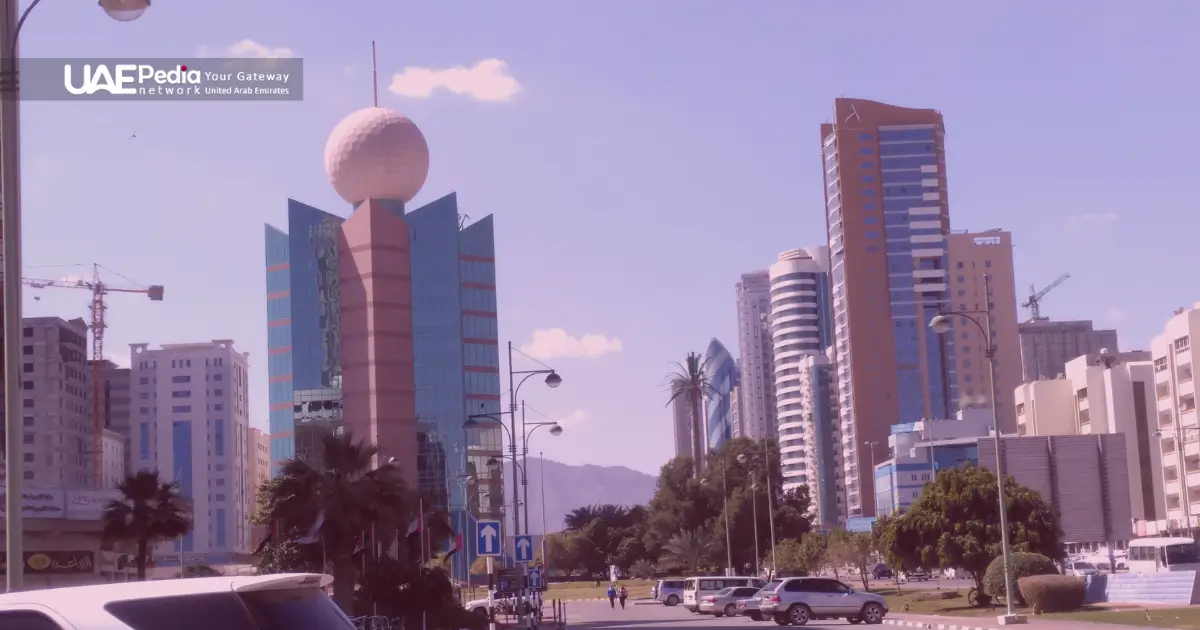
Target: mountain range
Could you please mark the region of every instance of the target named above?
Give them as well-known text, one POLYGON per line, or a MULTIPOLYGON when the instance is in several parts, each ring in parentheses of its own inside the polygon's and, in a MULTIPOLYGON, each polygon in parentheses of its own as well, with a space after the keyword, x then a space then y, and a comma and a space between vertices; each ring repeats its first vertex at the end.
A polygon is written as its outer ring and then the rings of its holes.
MULTIPOLYGON (((620 466, 573 465, 532 457, 528 458, 529 533, 534 534, 562 531, 564 518, 574 508, 598 504, 613 504, 629 506, 648 503, 653 496, 657 485, 657 477, 620 466), (542 482, 545 478, 545 528, 543 531, 543 503, 542 482)), ((506 501, 511 501, 512 485, 512 465, 506 461, 505 472, 506 487, 505 492, 506 501)))

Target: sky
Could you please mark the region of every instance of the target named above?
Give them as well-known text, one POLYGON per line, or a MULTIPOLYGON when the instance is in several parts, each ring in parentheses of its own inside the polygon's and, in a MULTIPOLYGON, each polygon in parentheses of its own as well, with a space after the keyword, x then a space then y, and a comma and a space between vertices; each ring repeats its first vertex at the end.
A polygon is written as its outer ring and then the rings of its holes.
MULTIPOLYGON (((1090 0, 958 2, 657 0, 653 2, 528 2, 207 0, 203 3, 158 2, 138 21, 118 24, 91 3, 45 2, 34 11, 20 35, 24 57, 294 56, 305 59, 305 100, 296 103, 28 102, 22 106, 25 260, 27 278, 78 275, 93 261, 139 283, 166 285, 163 303, 135 295, 109 296, 109 356, 126 361, 130 342, 172 343, 231 338, 251 356, 253 424, 265 428, 267 417, 264 222, 285 226, 288 197, 345 216, 349 209, 328 184, 322 158, 327 135, 343 116, 371 104, 371 40, 377 41, 380 104, 408 115, 431 144, 431 173, 412 208, 456 190, 462 214, 496 217, 500 335, 562 373, 559 389, 528 385, 521 392, 530 406, 566 426, 560 438, 539 431, 530 450, 564 462, 622 465, 653 474, 674 453, 663 382, 673 363, 718 337, 736 354, 734 285, 741 273, 767 267, 781 250, 825 243, 818 125, 828 120, 837 96, 941 110, 946 120, 952 229, 1009 229, 1014 235, 1018 287, 1043 286, 1065 272, 1073 276, 1045 299, 1044 313, 1056 319, 1087 319, 1120 330, 1122 349, 1145 348, 1175 308, 1197 301, 1195 236, 1200 230, 1195 189, 1200 117, 1195 117, 1198 3, 1166 0, 1152 4, 1090 0)), ((26 315, 87 317, 87 291, 26 289, 26 315)))

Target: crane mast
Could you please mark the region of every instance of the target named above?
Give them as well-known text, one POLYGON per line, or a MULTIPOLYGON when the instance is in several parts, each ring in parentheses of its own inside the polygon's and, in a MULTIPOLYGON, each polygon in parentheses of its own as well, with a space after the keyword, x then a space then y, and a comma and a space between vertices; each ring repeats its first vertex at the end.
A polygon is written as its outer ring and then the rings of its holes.
POLYGON ((1041 301, 1048 293, 1059 286, 1071 277, 1064 273, 1048 285, 1039 291, 1035 286, 1030 285, 1030 294, 1026 302, 1021 306, 1030 310, 1030 321, 1040 321, 1044 319, 1041 315, 1041 301))
POLYGON ((103 489, 103 433, 105 428, 104 401, 104 340, 107 327, 106 316, 107 307, 106 295, 111 292, 144 294, 152 301, 163 300, 164 289, 162 285, 152 285, 148 287, 131 287, 113 286, 103 281, 100 272, 102 268, 99 264, 92 264, 92 280, 76 279, 46 280, 42 279, 23 278, 22 283, 32 288, 68 288, 89 290, 91 294, 89 306, 92 337, 92 360, 91 364, 93 440, 92 455, 94 470, 94 484, 97 489, 103 489))

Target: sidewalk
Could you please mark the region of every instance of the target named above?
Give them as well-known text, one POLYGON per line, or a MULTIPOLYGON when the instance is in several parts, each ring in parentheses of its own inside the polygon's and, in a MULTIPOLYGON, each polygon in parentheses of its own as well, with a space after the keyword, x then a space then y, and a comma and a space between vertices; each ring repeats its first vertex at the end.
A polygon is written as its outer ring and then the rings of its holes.
MULTIPOLYGON (((999 630, 1001 627, 994 616, 970 617, 955 617, 931 615, 918 615, 903 613, 889 613, 883 624, 894 626, 927 630, 999 630)), ((1040 630, 1115 630, 1135 628, 1141 628, 1140 626, 1060 620, 1030 616, 1027 625, 1036 627, 1040 630)))

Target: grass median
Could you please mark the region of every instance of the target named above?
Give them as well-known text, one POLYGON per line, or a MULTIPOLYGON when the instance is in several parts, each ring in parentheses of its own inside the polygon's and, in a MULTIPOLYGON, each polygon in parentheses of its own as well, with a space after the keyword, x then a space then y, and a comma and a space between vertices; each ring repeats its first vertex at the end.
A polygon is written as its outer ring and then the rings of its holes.
MULTIPOLYGON (((597 587, 594 581, 580 581, 578 582, 564 582, 550 583, 547 590, 543 596, 544 600, 558 599, 567 601, 599 599, 606 598, 608 583, 602 581, 601 586, 597 587)), ((653 582, 649 580, 622 580, 617 582, 618 587, 623 586, 627 589, 630 600, 650 597, 650 592, 653 582)))

